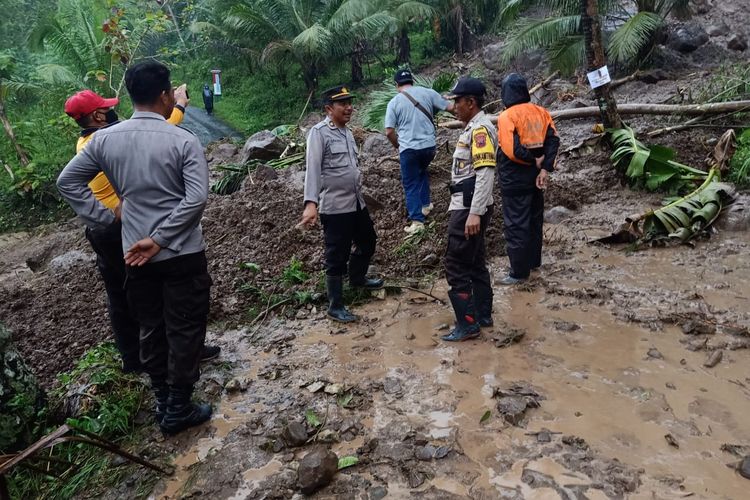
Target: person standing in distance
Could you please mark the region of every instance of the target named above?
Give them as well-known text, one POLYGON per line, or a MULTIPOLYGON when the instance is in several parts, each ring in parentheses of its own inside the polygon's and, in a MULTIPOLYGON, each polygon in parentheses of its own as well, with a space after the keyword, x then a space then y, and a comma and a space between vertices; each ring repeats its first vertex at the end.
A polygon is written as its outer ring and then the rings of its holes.
POLYGON ((199 377, 199 359, 205 336, 209 305, 211 278, 208 273, 204 241, 200 221, 208 196, 208 168, 200 141, 190 131, 166 122, 176 104, 169 69, 161 63, 151 60, 135 64, 126 71, 125 83, 135 111, 131 119, 99 130, 84 150, 67 164, 57 180, 58 190, 82 219, 92 227, 106 227, 115 221, 116 215, 96 200, 87 184, 102 170, 120 198, 124 258, 127 266, 127 296, 140 327, 140 359, 151 380, 157 403, 156 420, 164 434, 173 434, 207 421, 213 413, 209 405, 191 403, 193 386, 199 377))
POLYGON ((345 307, 343 300, 343 277, 346 273, 348 264, 350 286, 375 289, 383 287, 383 279, 366 278, 366 274, 376 246, 376 233, 362 194, 362 180, 357 158, 357 147, 352 133, 347 126, 353 113, 352 96, 346 86, 337 86, 323 92, 324 109, 327 117, 312 128, 307 138, 304 209, 300 226, 311 227, 316 223, 319 213, 324 232, 325 250, 326 284, 329 301, 328 316, 335 321, 351 322, 359 319, 345 307), (352 253, 352 242, 356 248, 352 253))
POLYGON ((411 235, 423 228, 425 219, 433 208, 431 201, 428 169, 430 162, 434 159, 436 146, 434 116, 438 110, 453 111, 453 103, 440 96, 435 90, 415 85, 412 73, 405 68, 396 72, 394 78, 399 93, 388 102, 385 119, 386 137, 399 152, 401 174, 410 224, 403 229, 411 235))
POLYGON ((547 110, 530 102, 530 97, 526 81, 520 74, 512 73, 503 79, 501 96, 506 108, 498 117, 498 127, 499 147, 498 151, 499 181, 503 203, 504 229, 507 253, 510 263, 510 272, 498 282, 503 285, 513 285, 527 280, 531 270, 539 269, 541 262, 543 235, 544 191, 547 186, 549 175, 554 169, 560 142, 553 120, 547 110))
POLYGON ((451 177, 447 251, 444 260, 447 281, 450 287, 448 294, 456 316, 456 327, 448 334, 441 338, 446 341, 462 341, 478 337, 482 326, 492 326, 492 302, 493 296, 490 277, 486 262, 485 233, 493 212, 494 204, 492 194, 496 163, 496 130, 490 119, 482 110, 486 92, 485 86, 477 78, 463 77, 456 84, 449 97, 454 100, 455 114, 466 126, 459 137, 453 157, 451 177))

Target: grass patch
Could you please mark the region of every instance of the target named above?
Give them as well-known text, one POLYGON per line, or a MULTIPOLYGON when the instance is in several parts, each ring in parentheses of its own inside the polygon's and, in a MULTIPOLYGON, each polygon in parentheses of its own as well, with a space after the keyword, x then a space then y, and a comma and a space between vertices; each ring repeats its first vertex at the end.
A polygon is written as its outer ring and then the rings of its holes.
MULTIPOLYGON (((120 357, 113 343, 103 343, 87 352, 72 371, 59 376, 61 387, 50 395, 50 414, 59 413, 76 415, 65 421, 72 426, 96 433, 127 449, 132 444, 141 442, 142 432, 149 424, 139 426, 134 423, 135 416, 146 403, 148 395, 147 388, 138 376, 123 374, 120 369, 120 357)), ((85 492, 88 497, 104 492, 109 487, 118 483, 139 466, 132 465, 111 467, 112 460, 115 456, 83 443, 64 443, 56 446, 49 452, 52 457, 77 465, 73 466, 62 465, 57 467, 58 477, 18 467, 8 476, 11 498, 45 498, 68 499, 85 492)), ((52 417, 43 433, 47 433, 58 427, 60 422, 54 422, 52 417)), ((147 474, 143 480, 151 485, 158 478, 153 474, 147 474)), ((151 489, 144 487, 138 489, 145 496, 151 489)))
POLYGON ((744 188, 750 187, 750 129, 746 129, 739 136, 737 140, 737 149, 730 163, 730 167, 729 180, 739 187, 744 188))

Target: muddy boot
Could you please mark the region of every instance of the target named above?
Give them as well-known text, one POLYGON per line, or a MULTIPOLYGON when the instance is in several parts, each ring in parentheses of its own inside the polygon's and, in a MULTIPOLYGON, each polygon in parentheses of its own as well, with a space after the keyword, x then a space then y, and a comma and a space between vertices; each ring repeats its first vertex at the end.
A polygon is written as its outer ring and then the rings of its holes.
POLYGON ((164 382, 156 383, 152 381, 152 387, 155 397, 155 417, 156 423, 160 425, 163 419, 166 414, 169 394, 169 386, 164 382))
POLYGON ((375 279, 366 277, 368 267, 368 261, 357 255, 352 255, 349 264, 349 282, 352 287, 359 287, 369 289, 378 289, 382 288, 384 284, 384 280, 379 278, 375 279))
POLYGON ((454 342, 462 341, 480 337, 480 328, 474 317, 473 306, 473 299, 471 293, 465 292, 457 292, 449 291, 448 294, 455 312, 456 318, 456 326, 449 334, 442 336, 442 340, 454 342))
POLYGON ((474 299, 474 307, 476 314, 476 320, 480 327, 492 327, 494 324, 492 316, 492 305, 493 294, 491 288, 479 284, 475 284, 473 297, 474 299))
POLYGON ((329 307, 327 312, 327 316, 336 321, 345 323, 357 321, 359 318, 346 309, 343 303, 343 278, 339 276, 327 276, 326 282, 327 286, 327 292, 329 300, 329 307))
POLYGON ((199 425, 209 420, 213 411, 209 404, 196 404, 191 401, 192 392, 193 390, 192 386, 181 387, 173 386, 169 388, 169 397, 167 403, 166 413, 159 425, 162 432, 169 435, 173 435, 191 427, 199 425))

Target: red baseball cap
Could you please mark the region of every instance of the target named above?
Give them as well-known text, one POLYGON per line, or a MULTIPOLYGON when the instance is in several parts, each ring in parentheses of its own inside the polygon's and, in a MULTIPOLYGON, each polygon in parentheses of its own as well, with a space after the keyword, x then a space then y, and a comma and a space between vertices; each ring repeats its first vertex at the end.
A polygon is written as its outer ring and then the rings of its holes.
POLYGON ((83 90, 68 98, 64 107, 65 113, 75 120, 77 120, 91 113, 97 109, 113 107, 119 103, 119 99, 117 97, 106 99, 102 97, 90 90, 83 90))

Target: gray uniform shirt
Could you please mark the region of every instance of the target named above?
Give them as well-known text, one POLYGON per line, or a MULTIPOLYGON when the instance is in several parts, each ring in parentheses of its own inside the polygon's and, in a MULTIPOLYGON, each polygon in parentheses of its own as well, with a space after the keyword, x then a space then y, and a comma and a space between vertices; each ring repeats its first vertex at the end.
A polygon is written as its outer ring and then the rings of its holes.
POLYGON ((130 119, 99 130, 85 148, 68 163, 56 182, 60 193, 88 226, 94 228, 105 227, 115 221, 113 213, 96 200, 87 183, 102 170, 121 200, 123 251, 127 250, 140 239, 150 237, 163 248, 150 262, 162 261, 176 256, 196 253, 205 249, 200 221, 208 196, 208 169, 202 146, 197 137, 187 130, 170 124, 161 116, 154 113, 136 111, 130 119))
POLYGON ((365 204, 362 194, 362 179, 357 160, 357 148, 353 135, 347 127, 339 128, 327 117, 311 129, 307 137, 306 168, 304 202, 311 201, 316 203, 320 214, 336 214, 356 212, 358 202, 361 209, 365 204))
MULTIPOLYGON (((486 114, 481 111, 471 119, 460 135, 453 155, 452 174, 451 183, 455 185, 465 180, 476 177, 474 193, 470 210, 470 214, 485 215, 488 206, 494 203, 492 195, 496 164, 497 130, 486 114)), ((463 205, 463 193, 453 193, 448 210, 462 210, 468 208, 463 205)))

